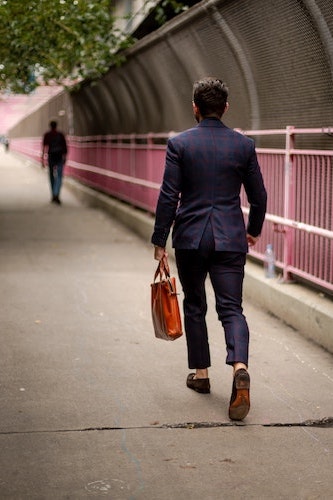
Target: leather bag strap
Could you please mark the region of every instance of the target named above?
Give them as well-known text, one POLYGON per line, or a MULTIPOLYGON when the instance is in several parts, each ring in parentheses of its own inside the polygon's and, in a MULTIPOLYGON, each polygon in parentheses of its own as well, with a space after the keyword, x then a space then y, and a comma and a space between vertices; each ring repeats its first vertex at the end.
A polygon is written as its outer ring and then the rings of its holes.
POLYGON ((163 274, 164 274, 166 278, 170 278, 170 270, 167 257, 165 255, 159 262, 157 268, 155 272, 154 278, 154 282, 155 282, 158 276, 159 274, 160 276, 160 280, 162 280, 163 274))

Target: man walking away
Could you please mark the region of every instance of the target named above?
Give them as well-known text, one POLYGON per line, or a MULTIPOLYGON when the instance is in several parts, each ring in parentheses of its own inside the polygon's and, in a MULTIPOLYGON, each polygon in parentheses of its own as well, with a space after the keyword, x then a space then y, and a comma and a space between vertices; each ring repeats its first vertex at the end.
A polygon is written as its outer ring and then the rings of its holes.
POLYGON ((242 311, 242 297, 244 269, 248 247, 255 245, 259 238, 264 220, 267 196, 255 150, 254 141, 227 127, 221 121, 222 114, 228 109, 228 89, 220 79, 208 77, 195 82, 193 88, 193 112, 198 125, 168 140, 164 177, 157 205, 154 232, 151 240, 155 247, 154 259, 161 260, 167 255, 165 248, 170 229, 173 225, 173 243, 178 271, 184 294, 184 319, 188 353, 188 365, 196 371, 188 375, 186 383, 187 387, 199 393, 210 393, 210 382, 208 375, 210 357, 206 317, 207 309, 205 281, 209 274, 215 294, 216 311, 224 329, 227 353, 226 364, 233 366, 233 377, 232 392, 229 407, 229 417, 233 420, 243 420, 250 410, 250 377, 248 371, 248 357, 249 329, 242 311), (243 184, 250 206, 247 227, 245 227, 240 200, 240 192, 243 184))
POLYGON ((50 131, 46 132, 43 137, 42 163, 42 167, 45 168, 44 160, 44 156, 47 151, 48 157, 49 175, 52 199, 51 201, 60 205, 61 203, 59 196, 62 183, 63 168, 65 164, 67 152, 67 145, 65 137, 63 133, 57 130, 57 121, 50 121, 50 131))

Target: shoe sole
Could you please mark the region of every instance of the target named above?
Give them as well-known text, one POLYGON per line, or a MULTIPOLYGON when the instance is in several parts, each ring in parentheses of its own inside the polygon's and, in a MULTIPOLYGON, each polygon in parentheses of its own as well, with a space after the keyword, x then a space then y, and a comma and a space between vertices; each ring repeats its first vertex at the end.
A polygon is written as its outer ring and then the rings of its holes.
POLYGON ((235 381, 237 393, 236 397, 232 404, 229 408, 229 418, 233 420, 242 420, 246 417, 249 412, 250 408, 250 397, 249 393, 250 387, 250 379, 248 374, 244 375, 239 375, 235 381))

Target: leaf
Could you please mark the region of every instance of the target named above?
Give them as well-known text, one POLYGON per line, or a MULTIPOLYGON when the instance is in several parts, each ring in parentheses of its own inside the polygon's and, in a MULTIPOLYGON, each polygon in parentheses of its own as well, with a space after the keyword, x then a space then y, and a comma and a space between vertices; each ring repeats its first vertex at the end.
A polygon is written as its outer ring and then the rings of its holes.
POLYGON ((131 39, 114 27, 116 19, 112 13, 109 0, 62 0, 54 2, 47 0, 0 0, 0 69, 0 90, 29 93, 39 84, 53 80, 58 83, 69 81, 77 82, 78 77, 93 79, 108 71, 109 67, 124 59, 117 53, 132 43, 131 39))

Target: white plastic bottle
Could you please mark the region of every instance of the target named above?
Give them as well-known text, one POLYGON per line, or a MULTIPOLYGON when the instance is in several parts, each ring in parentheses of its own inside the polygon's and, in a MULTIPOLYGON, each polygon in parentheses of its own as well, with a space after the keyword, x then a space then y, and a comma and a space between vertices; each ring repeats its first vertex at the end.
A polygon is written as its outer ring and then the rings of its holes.
POLYGON ((272 244, 267 244, 266 250, 265 252, 264 261, 265 277, 268 278, 274 278, 275 276, 275 257, 273 249, 272 244))

